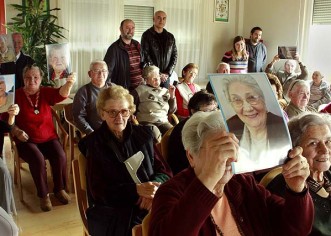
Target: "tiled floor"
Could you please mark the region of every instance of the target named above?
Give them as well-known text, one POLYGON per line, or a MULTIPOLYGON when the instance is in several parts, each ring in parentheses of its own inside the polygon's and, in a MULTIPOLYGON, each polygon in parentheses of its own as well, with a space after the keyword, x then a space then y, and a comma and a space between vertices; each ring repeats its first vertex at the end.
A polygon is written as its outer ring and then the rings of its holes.
MULTIPOLYGON (((53 210, 49 212, 41 212, 39 205, 39 200, 36 194, 36 190, 30 173, 27 164, 23 164, 23 169, 21 169, 23 190, 24 202, 20 202, 18 192, 18 187, 14 185, 14 193, 17 211, 18 214, 14 218, 20 230, 20 236, 72 236, 81 236, 83 232, 82 226, 76 204, 74 193, 70 193, 72 200, 70 204, 66 205, 61 205, 51 194, 51 199, 53 206, 53 210)), ((14 164, 11 156, 9 139, 5 138, 5 154, 8 167, 13 177, 13 168, 14 164)), ((50 190, 52 185, 51 178, 49 178, 49 182, 50 190)), ((72 177, 71 175, 68 182, 72 183, 72 177)), ((69 168, 69 161, 68 166, 69 168)))

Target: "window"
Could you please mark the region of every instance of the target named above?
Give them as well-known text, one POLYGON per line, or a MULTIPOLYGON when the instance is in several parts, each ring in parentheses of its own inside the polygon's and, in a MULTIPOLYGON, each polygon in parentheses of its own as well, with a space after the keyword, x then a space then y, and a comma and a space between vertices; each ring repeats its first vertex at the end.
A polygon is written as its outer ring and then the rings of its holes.
POLYGON ((313 12, 312 23, 313 25, 320 24, 324 24, 331 25, 331 0, 314 0, 313 12))
POLYGON ((124 18, 133 20, 135 23, 135 34, 134 38, 139 41, 140 41, 142 34, 148 29, 153 26, 154 7, 146 6, 145 6, 124 5, 124 18))

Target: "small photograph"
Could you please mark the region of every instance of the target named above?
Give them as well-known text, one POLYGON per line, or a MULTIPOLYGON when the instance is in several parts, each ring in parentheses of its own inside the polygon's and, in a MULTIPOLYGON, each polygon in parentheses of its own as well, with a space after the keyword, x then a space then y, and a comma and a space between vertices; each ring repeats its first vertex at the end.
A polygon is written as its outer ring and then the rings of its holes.
POLYGON ((235 174, 249 172, 266 169, 280 165, 285 161, 288 152, 292 147, 290 136, 288 130, 287 124, 284 118, 284 114, 280 107, 269 81, 265 73, 252 73, 248 74, 210 74, 209 79, 228 129, 229 132, 234 133, 239 140, 239 152, 238 161, 232 164, 232 168, 235 174))
POLYGON ((0 75, 0 113, 8 112, 7 111, 10 105, 14 104, 15 84, 15 74, 10 74, 6 75, 0 75))
POLYGON ((294 59, 297 53, 297 47, 295 46, 278 46, 278 55, 280 59, 294 59))
POLYGON ((224 22, 228 22, 229 16, 229 1, 227 0, 215 0, 215 4, 214 8, 215 13, 214 17, 214 21, 224 22))
POLYGON ((12 36, 11 34, 0 34, 0 64, 3 63, 13 62, 16 61, 15 51, 14 48, 12 36))
POLYGON ((69 43, 64 43, 62 44, 52 44, 46 45, 46 51, 48 70, 48 78, 49 80, 54 82, 55 84, 55 88, 60 87, 65 84, 67 78, 71 71, 70 66, 70 54, 69 43))

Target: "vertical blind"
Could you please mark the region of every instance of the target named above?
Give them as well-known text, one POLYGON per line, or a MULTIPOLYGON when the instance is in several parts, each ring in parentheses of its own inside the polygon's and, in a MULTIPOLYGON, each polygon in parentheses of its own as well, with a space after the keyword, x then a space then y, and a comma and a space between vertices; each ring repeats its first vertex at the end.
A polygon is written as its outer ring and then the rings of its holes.
POLYGON ((124 5, 124 18, 133 20, 135 23, 135 38, 141 38, 141 37, 145 30, 153 26, 153 19, 154 9, 153 7, 145 6, 124 5))
POLYGON ((331 25, 331 0, 314 0, 313 11, 312 23, 313 25, 320 24, 327 25, 331 25))

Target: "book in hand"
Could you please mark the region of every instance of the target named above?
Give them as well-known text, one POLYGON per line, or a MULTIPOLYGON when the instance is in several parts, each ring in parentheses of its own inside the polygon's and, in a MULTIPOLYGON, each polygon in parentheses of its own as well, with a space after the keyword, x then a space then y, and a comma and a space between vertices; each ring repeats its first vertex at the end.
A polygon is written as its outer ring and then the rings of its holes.
POLYGON ((295 57, 297 53, 297 47, 295 46, 278 46, 278 55, 280 59, 295 59, 295 57))
POLYGON ((280 107, 269 81, 265 73, 251 73, 249 74, 209 74, 208 77, 220 108, 220 114, 224 120, 228 132, 234 133, 239 140, 239 150, 237 162, 232 162, 232 169, 235 174, 249 172, 271 168, 283 164, 287 156, 288 151, 292 148, 291 141, 286 121, 284 117, 284 113, 280 107))

